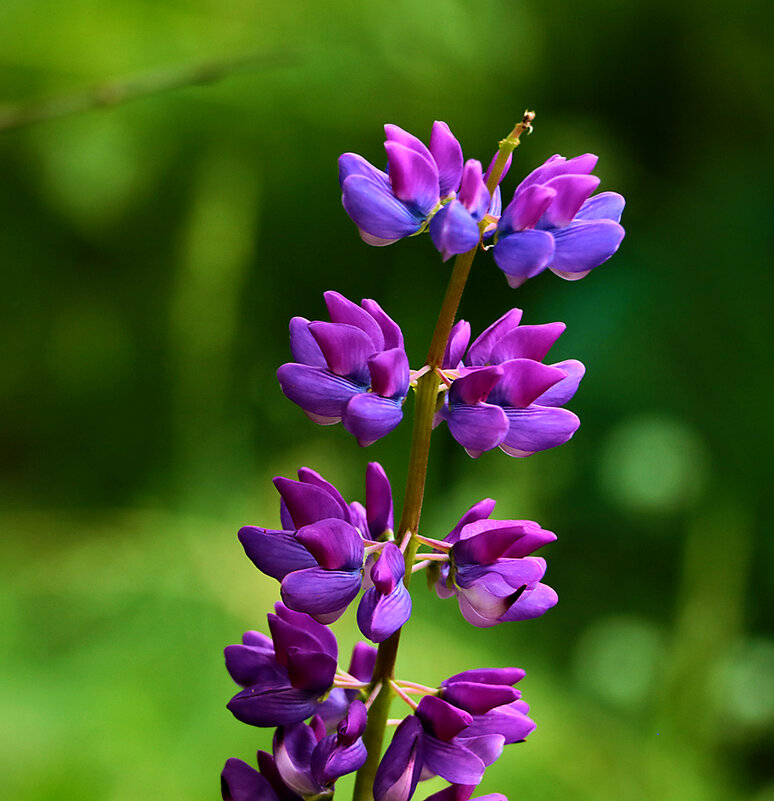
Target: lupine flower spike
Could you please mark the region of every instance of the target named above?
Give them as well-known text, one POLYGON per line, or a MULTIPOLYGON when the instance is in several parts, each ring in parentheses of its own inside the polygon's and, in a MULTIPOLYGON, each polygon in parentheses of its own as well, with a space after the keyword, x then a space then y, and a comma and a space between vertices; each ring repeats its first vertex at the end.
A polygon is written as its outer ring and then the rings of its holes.
MULTIPOLYGON (((464 620, 478 628, 540 617, 557 602, 557 593, 543 581, 547 562, 535 553, 557 537, 530 519, 492 519, 496 501, 487 498, 471 506, 447 534, 426 531, 420 521, 431 433, 441 422, 473 458, 497 448, 510 456, 525 457, 566 443, 580 426, 577 416, 563 406, 574 397, 586 368, 575 358, 545 364, 549 351, 566 326, 561 322, 521 326, 521 309, 510 309, 471 342, 471 325, 454 321, 467 274, 478 250, 489 250, 513 287, 547 269, 570 281, 582 277, 614 254, 625 234, 619 223, 624 198, 609 191, 597 195, 596 156, 553 157, 523 180, 503 211, 500 186, 522 135, 531 131, 535 113, 525 112, 482 175, 482 162, 463 158, 462 148, 445 123, 435 121, 428 145, 396 125, 385 125, 386 171, 349 152, 338 159, 342 202, 366 243, 380 247, 426 231, 443 261, 457 256, 426 362, 411 372, 401 330, 374 299, 356 304, 334 290, 324 294, 330 322, 294 317, 289 324, 292 360, 276 373, 283 393, 319 425, 341 424, 364 447, 389 434, 401 421, 410 386, 416 390, 412 446, 404 508, 396 527, 390 481, 381 465, 372 461, 365 470, 365 503, 347 501, 332 483, 310 468, 300 467, 296 478, 274 478, 280 498, 278 527, 243 526, 238 535, 247 557, 263 573, 278 582, 281 599, 268 617, 269 634, 247 630, 240 643, 225 648, 226 669, 240 689, 226 706, 238 720, 253 726, 275 728, 271 753, 257 751, 257 765, 231 757, 220 774, 223 801, 326 801, 333 797, 339 777, 355 772, 353 801, 411 801, 422 781, 438 776, 448 784, 436 793, 418 795, 426 801, 469 801, 490 766, 509 745, 522 742, 536 729, 519 686, 526 673, 516 666, 467 669, 431 685, 395 676, 397 648, 412 611, 411 575, 423 569, 440 599, 456 598, 464 620), (377 646, 356 642, 346 669, 338 664, 338 642, 330 627, 360 595, 355 618, 361 634, 377 646), (393 699, 408 706, 404 718, 389 718, 393 699), (384 752, 385 727, 396 727, 384 752)), ((472 801, 508 801, 498 792, 472 801)))

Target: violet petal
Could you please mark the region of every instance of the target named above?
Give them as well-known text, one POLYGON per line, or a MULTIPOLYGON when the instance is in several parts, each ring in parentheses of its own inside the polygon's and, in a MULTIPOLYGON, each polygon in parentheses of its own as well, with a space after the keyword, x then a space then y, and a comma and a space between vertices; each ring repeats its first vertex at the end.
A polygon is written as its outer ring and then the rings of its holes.
POLYGON ((489 404, 481 403, 474 406, 459 404, 450 413, 447 420, 450 432, 456 441, 468 450, 480 452, 490 450, 500 444, 508 432, 509 424, 508 419, 501 407, 489 404))
POLYGON ((353 396, 342 412, 342 423, 345 429, 355 436, 362 447, 369 445, 389 433, 401 422, 403 414, 400 402, 370 393, 353 396))
POLYGON ((580 421, 574 413, 566 409, 540 406, 534 404, 524 409, 505 409, 508 420, 508 431, 500 444, 504 452, 514 456, 524 456, 563 444, 571 438, 580 425, 580 421))
POLYGON ((562 370, 567 376, 534 400, 537 405, 556 407, 565 405, 575 394, 581 380, 585 373, 585 367, 579 360, 569 359, 549 366, 562 370))
POLYGON ((434 245, 441 254, 444 262, 453 256, 469 251, 478 244, 480 237, 478 224, 465 207, 459 200, 453 200, 435 214, 430 223, 429 232, 434 245))
POLYGON ((315 566, 315 560, 301 542, 290 532, 261 529, 253 526, 246 526, 239 530, 238 536, 247 556, 260 571, 280 581, 290 572, 297 570, 315 566))
POLYGON ((310 568, 287 574, 281 585, 281 593, 283 601, 289 608, 306 613, 314 617, 331 615, 340 616, 359 592, 362 579, 360 570, 347 571, 341 570, 327 570, 323 568, 310 568))
POLYGON ((581 220, 553 232, 555 248, 550 266, 552 270, 571 273, 586 272, 598 266, 610 258, 617 250, 624 236, 624 230, 619 224, 609 220, 586 221, 581 220))
POLYGON ((342 188, 342 204, 348 214, 360 230, 381 240, 397 240, 408 236, 418 231, 423 221, 425 214, 410 209, 395 196, 392 191, 370 178, 359 175, 352 175, 344 181, 342 188))
POLYGON ((326 369, 288 362, 278 369, 277 376, 281 388, 286 397, 307 411, 326 418, 340 418, 345 405, 353 395, 363 392, 364 388, 345 378, 333 374, 326 369))
MULTIPOLYGON (((509 234, 499 238, 493 249, 493 257, 497 266, 509 277, 522 282, 538 274, 551 263, 554 252, 554 237, 548 232, 533 229, 509 234)), ((514 286, 518 284, 509 280, 509 285, 514 286)))
POLYGON ((388 141, 384 144, 389 164, 389 175, 395 196, 418 214, 425 216, 439 203, 438 170, 431 156, 426 157, 415 150, 395 141, 388 141))
POLYGON ((408 392, 409 382, 409 363, 404 348, 395 348, 382 351, 371 356, 368 361, 372 392, 386 398, 404 398, 408 392))
POLYGON ((429 147, 430 152, 438 168, 440 197, 444 197, 456 191, 460 185, 463 168, 463 156, 462 149, 458 141, 453 135, 445 122, 437 121, 433 124, 429 147))

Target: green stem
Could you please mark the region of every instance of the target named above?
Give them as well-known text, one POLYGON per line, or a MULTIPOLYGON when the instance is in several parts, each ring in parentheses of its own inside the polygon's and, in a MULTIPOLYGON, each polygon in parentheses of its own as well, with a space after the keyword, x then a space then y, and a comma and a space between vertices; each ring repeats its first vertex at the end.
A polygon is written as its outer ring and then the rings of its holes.
POLYGON ((213 83, 236 73, 298 64, 297 54, 287 51, 247 53, 246 55, 187 65, 156 71, 126 79, 110 80, 83 91, 52 98, 15 105, 0 107, 0 132, 19 128, 101 108, 112 107, 149 96, 192 86, 213 83))
MULTIPOLYGON (((404 555, 405 565, 404 585, 409 587, 414 561, 420 542, 417 537, 425 488, 433 419, 438 396, 439 378, 435 371, 441 365, 449 336, 478 246, 473 249, 457 256, 444 298, 428 352, 426 363, 431 369, 418 379, 407 483, 402 512, 396 538, 399 543, 408 531, 412 534, 404 555)), ((393 692, 389 682, 394 678, 395 666, 401 631, 399 629, 379 646, 371 688, 382 682, 382 688, 369 709, 367 725, 362 737, 368 753, 367 761, 357 773, 352 801, 368 801, 371 797, 374 778, 379 763, 393 692)), ((518 145, 521 134, 531 129, 534 113, 528 111, 505 139, 500 141, 497 159, 487 182, 487 187, 491 195, 498 183, 509 156, 518 145)), ((480 226, 482 233, 487 223, 483 220, 480 226)))

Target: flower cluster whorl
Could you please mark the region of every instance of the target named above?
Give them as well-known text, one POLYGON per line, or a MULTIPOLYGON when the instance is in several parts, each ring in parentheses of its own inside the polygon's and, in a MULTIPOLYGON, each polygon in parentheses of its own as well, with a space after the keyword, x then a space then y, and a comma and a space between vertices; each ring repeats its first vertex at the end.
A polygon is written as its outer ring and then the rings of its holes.
POLYGON ((353 434, 361 446, 367 446, 392 431, 402 420, 402 407, 409 389, 409 367, 400 328, 374 300, 364 299, 359 306, 338 293, 330 291, 323 294, 332 322, 313 322, 301 317, 294 317, 290 324, 290 346, 295 362, 282 365, 277 374, 282 391, 292 401, 301 407, 313 421, 325 425, 341 422, 346 430, 353 434))

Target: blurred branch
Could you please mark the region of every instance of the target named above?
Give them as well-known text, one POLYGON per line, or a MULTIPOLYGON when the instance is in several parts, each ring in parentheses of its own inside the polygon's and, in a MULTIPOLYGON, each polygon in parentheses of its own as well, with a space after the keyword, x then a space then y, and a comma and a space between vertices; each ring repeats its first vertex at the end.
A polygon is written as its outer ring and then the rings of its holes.
POLYGON ((108 108, 142 98, 187 87, 216 82, 235 74, 257 70, 294 65, 299 62, 297 54, 285 51, 249 54, 238 57, 169 68, 121 80, 110 80, 80 92, 29 103, 0 106, 0 133, 95 109, 108 108))

